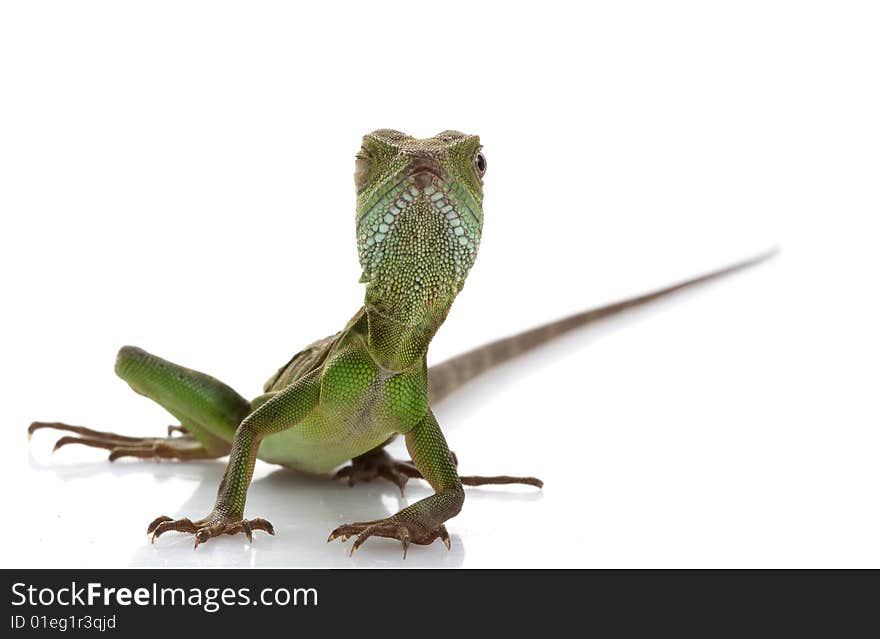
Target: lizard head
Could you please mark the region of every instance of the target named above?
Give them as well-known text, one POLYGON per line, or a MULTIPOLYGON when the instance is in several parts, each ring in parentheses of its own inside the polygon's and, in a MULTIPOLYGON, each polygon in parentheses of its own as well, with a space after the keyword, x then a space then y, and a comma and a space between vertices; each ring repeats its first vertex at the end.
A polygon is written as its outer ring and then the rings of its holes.
POLYGON ((355 181, 357 190, 356 228, 359 257, 363 273, 361 280, 367 284, 365 307, 370 318, 371 339, 386 344, 389 358, 396 359, 402 350, 413 356, 425 347, 442 322, 476 258, 482 230, 482 180, 487 166, 478 137, 454 131, 445 131, 427 139, 418 139, 393 130, 381 129, 364 136, 362 146, 356 157, 355 181))
POLYGON ((446 298, 450 301, 461 288, 477 254, 482 226, 482 179, 487 166, 478 137, 454 131, 445 131, 427 139, 417 139, 393 130, 381 129, 364 136, 362 146, 356 157, 355 181, 357 190, 357 240, 364 281, 384 297, 393 297, 398 287, 422 292, 423 302, 430 303, 432 299, 446 298))

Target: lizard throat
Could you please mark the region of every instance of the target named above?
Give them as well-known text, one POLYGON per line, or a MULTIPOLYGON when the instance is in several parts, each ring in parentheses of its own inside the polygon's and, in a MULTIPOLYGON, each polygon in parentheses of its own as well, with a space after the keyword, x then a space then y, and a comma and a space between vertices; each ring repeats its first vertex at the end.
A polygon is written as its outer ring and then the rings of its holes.
POLYGON ((424 354, 432 337, 444 320, 456 295, 461 289, 478 250, 481 229, 478 219, 454 182, 448 183, 432 172, 419 171, 402 180, 359 215, 358 234, 359 255, 363 273, 362 281, 366 283, 365 309, 369 320, 369 342, 379 361, 393 369, 410 363, 424 354))

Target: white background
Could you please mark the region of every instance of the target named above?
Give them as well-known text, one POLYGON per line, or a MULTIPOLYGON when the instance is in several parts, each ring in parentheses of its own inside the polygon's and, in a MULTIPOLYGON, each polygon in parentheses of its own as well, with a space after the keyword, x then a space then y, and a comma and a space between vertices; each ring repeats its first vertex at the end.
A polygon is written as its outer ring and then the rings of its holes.
MULTIPOLYGON (((873 3, 415 3, 116 3, 112 2, 4 3, 0 12, 0 186, 2 294, 2 566, 241 566, 880 567, 877 250, 880 159, 879 20, 873 3), (403 565, 397 543, 374 539, 349 559, 346 546, 323 540, 341 522, 385 516, 403 505, 390 483, 346 487, 258 464, 246 515, 270 518, 279 535, 215 539, 193 553, 191 537, 169 534, 151 547, 144 526, 158 514, 201 517, 210 507, 225 463, 106 462, 103 451, 70 447, 50 455, 53 437, 42 431, 28 444, 24 429, 33 420, 59 420, 142 435, 160 434, 172 419, 113 376, 115 350, 129 343, 215 375, 249 397, 298 348, 343 326, 362 299, 353 233, 353 160, 362 134, 384 126, 426 137, 449 127, 481 135, 487 157, 484 242, 475 269, 429 355, 433 362, 503 334, 684 278, 779 244, 782 254, 768 265, 581 331, 483 378, 436 409, 464 474, 536 473, 546 489, 470 488, 463 512, 449 523, 454 548, 414 547, 403 565)), ((429 493, 412 482, 408 501, 429 493)))

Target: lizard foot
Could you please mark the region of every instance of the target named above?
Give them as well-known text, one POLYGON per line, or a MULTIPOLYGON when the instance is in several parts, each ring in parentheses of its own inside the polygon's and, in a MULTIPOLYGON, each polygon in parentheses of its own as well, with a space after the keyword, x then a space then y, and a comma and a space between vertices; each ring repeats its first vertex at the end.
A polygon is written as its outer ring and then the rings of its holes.
POLYGON ((175 520, 166 516, 161 516, 152 521, 147 528, 147 534, 151 534, 151 544, 165 532, 174 531, 195 534, 195 548, 209 539, 223 534, 232 535, 243 533, 247 536, 249 542, 253 542, 252 531, 257 530, 263 530, 271 535, 275 534, 273 525, 265 519, 259 518, 249 520, 239 519, 215 513, 213 513, 207 517, 194 522, 187 518, 175 520))
POLYGON ((432 530, 426 530, 414 522, 405 522, 393 517, 389 518, 341 525, 331 532, 328 538, 328 543, 340 537, 344 543, 352 536, 358 536, 350 548, 350 556, 370 537, 375 536, 397 539, 403 544, 403 558, 406 559, 409 544, 429 545, 437 539, 441 539, 447 549, 451 548, 450 537, 444 524, 432 530))
MULTIPOLYGON (((399 487, 402 497, 407 481, 412 478, 423 479, 422 475, 411 460, 405 461, 394 460, 384 449, 375 449, 352 459, 351 465, 342 468, 334 475, 334 479, 347 478, 349 487, 359 483, 365 483, 381 477, 390 481, 399 487)), ((525 477, 502 475, 496 476, 461 476, 460 480, 464 486, 474 486, 516 484, 530 485, 539 488, 543 488, 543 481, 535 477, 525 477)), ((449 451, 454 465, 458 466, 458 462, 455 452, 449 451)))
POLYGON ((57 440, 53 448, 53 452, 67 445, 77 444, 110 450, 109 460, 113 461, 122 457, 131 457, 153 459, 175 459, 186 460, 215 458, 222 455, 209 454, 202 444, 193 437, 181 426, 168 426, 168 437, 134 437, 55 422, 33 422, 28 429, 29 438, 36 430, 50 429, 74 433, 76 436, 64 436, 57 440), (171 436, 175 432, 181 432, 181 436, 171 436))
POLYGON ((334 479, 347 478, 349 487, 359 483, 366 483, 378 478, 384 478, 398 486, 402 497, 408 478, 421 478, 421 474, 411 461, 404 462, 395 460, 383 449, 370 451, 352 459, 351 464, 342 468, 334 475, 334 479))

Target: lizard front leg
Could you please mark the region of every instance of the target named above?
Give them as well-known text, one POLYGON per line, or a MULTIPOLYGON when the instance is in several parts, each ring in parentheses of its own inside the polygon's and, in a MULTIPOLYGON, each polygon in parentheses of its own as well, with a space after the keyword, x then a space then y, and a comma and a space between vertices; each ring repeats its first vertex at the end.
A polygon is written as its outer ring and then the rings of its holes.
POLYGON ((261 405, 252 413, 244 419, 236 431, 227 467, 220 485, 214 508, 206 517, 195 521, 185 518, 175 520, 166 516, 158 517, 149 524, 147 531, 154 541, 165 532, 177 531, 195 534, 195 547, 211 538, 224 534, 235 534, 243 532, 251 539, 253 530, 262 530, 274 534, 272 524, 264 519, 245 520, 243 516, 247 493, 253 474, 257 452, 261 441, 266 436, 295 426, 312 411, 319 401, 320 385, 318 372, 314 371, 261 405))
POLYGON ((429 411, 416 426, 406 434, 406 444, 414 465, 436 493, 405 508, 391 517, 377 520, 340 525, 329 535, 328 542, 341 537, 344 542, 353 535, 357 537, 351 548, 351 554, 370 537, 377 536, 398 539, 402 544, 405 559, 409 543, 427 545, 439 538, 449 549, 450 541, 444 522, 459 513, 464 500, 464 491, 451 454, 434 415, 429 411))

